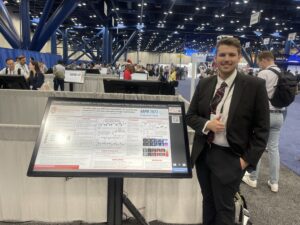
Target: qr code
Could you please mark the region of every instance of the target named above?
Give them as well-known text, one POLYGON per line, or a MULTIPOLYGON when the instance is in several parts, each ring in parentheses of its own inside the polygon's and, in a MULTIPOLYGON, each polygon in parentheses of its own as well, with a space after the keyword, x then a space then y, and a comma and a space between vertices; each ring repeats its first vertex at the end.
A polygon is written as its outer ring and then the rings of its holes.
POLYGON ((172 123, 180 123, 180 119, 179 116, 172 116, 172 123))

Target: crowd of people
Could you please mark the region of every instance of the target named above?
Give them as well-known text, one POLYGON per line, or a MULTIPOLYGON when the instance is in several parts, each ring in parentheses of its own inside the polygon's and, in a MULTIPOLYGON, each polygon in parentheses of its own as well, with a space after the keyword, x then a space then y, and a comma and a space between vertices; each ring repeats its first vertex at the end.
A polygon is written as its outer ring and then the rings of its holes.
POLYGON ((7 58, 6 61, 6 67, 5 67, 0 71, 0 75, 23 75, 25 78, 28 84, 31 89, 36 90, 40 88, 43 85, 44 81, 44 74, 48 69, 46 65, 42 62, 35 61, 33 57, 30 57, 30 61, 28 65, 26 63, 26 57, 23 55, 21 55, 15 59, 11 58, 7 58))

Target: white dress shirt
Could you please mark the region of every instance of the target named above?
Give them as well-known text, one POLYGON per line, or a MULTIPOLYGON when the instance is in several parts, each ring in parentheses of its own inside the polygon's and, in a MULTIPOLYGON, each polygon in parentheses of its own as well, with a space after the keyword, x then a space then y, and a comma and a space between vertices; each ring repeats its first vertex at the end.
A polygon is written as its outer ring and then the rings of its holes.
MULTIPOLYGON (((221 115, 221 120, 220 120, 225 126, 225 130, 222 132, 215 133, 213 143, 220 146, 229 147, 229 144, 226 137, 226 128, 229 110, 233 92, 234 90, 234 81, 237 75, 237 70, 236 70, 225 80, 221 79, 218 75, 217 80, 217 84, 214 93, 214 95, 223 82, 223 81, 227 84, 224 95, 222 99, 219 103, 216 109, 216 116, 221 115), (221 110, 223 106, 223 110, 221 114, 221 111, 221 110)), ((207 125, 209 121, 207 121, 202 131, 205 135, 206 134, 210 131, 205 131, 207 125)))
POLYGON ((22 65, 19 63, 18 62, 15 66, 15 68, 16 72, 19 68, 21 71, 21 75, 25 76, 26 78, 29 77, 29 69, 27 65, 27 64, 22 65))
POLYGON ((17 75, 18 74, 16 69, 14 70, 10 70, 10 68, 5 68, 7 67, 3 68, 0 72, 1 75, 17 75), (7 74, 6 72, 7 69, 7 74))

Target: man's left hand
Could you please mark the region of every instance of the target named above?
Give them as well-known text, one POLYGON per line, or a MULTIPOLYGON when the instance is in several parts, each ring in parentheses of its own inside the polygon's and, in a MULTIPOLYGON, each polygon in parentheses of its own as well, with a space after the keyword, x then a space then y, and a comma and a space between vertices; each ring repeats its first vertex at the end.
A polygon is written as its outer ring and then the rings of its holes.
POLYGON ((249 164, 250 163, 246 162, 243 158, 240 158, 240 164, 243 171, 249 164))

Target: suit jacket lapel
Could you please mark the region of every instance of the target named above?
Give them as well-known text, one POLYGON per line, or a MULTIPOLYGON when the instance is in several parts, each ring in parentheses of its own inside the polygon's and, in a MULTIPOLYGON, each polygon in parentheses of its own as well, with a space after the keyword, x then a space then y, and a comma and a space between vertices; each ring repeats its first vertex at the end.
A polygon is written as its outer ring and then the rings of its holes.
POLYGON ((244 85, 245 85, 244 81, 241 76, 245 76, 238 73, 237 74, 237 75, 234 82, 234 89, 230 105, 228 117, 227 124, 227 126, 230 125, 231 121, 232 121, 233 117, 241 98, 243 90, 245 89, 244 85))

